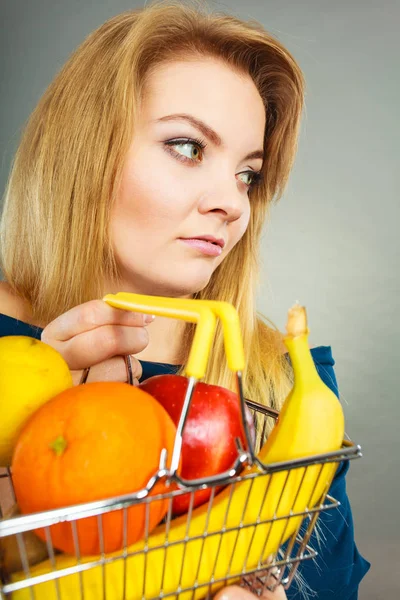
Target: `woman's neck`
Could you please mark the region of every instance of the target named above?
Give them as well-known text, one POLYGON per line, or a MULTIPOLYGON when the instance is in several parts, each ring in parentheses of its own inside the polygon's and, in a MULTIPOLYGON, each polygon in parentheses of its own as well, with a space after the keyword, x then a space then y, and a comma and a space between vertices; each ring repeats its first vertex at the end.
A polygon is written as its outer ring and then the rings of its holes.
POLYGON ((134 356, 140 360, 155 362, 159 362, 179 365, 184 361, 183 351, 183 341, 186 323, 182 321, 165 317, 157 317, 147 328, 149 338, 149 342, 146 348, 141 352, 134 356))
MULTIPOLYGON (((178 365, 182 364, 185 358, 184 344, 183 343, 185 330, 188 325, 182 320, 156 316, 154 321, 147 328, 149 339, 148 346, 141 352, 134 356, 140 360, 152 362, 160 362, 178 365)), ((152 295, 163 295, 153 288, 152 294, 145 290, 140 290, 127 279, 122 278, 119 282, 107 282, 104 288, 104 294, 108 293, 115 294, 121 291, 139 294, 152 295)), ((189 298, 192 296, 188 295, 181 298, 189 298)))

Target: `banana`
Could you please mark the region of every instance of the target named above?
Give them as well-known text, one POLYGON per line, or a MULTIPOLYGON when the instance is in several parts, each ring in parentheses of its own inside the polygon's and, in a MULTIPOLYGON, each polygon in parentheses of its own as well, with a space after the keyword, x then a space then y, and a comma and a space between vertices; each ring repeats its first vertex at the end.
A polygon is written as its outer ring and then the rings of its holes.
MULTIPOLYGON (((58 582, 61 598, 71 600, 79 597, 82 582, 85 600, 94 600, 103 597, 103 582, 107 599, 119 600, 123 597, 129 600, 154 599, 164 595, 196 586, 196 591, 181 592, 178 599, 185 600, 202 598, 208 593, 207 582, 216 581, 212 588, 213 594, 221 585, 220 579, 226 578, 225 583, 232 583, 239 578, 244 568, 253 569, 275 552, 300 526, 303 517, 295 515, 317 504, 330 485, 337 467, 335 462, 253 476, 261 470, 256 465, 246 470, 250 477, 228 486, 215 498, 210 512, 206 504, 193 510, 190 520, 184 515, 172 521, 167 536, 164 524, 159 526, 149 537, 146 544, 143 540, 128 548, 128 557, 124 560, 109 561, 104 568, 100 566, 82 572, 81 577, 75 573, 61 578, 58 582)), ((321 380, 316 370, 308 345, 308 332, 304 307, 296 305, 289 312, 287 331, 284 341, 289 352, 295 375, 294 385, 285 402, 277 422, 269 438, 260 451, 258 458, 264 464, 272 464, 339 450, 344 436, 344 418, 341 406, 336 396, 321 380)), ((54 582, 45 582, 34 587, 36 600, 54 600, 58 598, 54 582)), ((52 570, 50 560, 30 568, 30 576, 39 576, 52 570)), ((64 556, 57 557, 57 570, 76 566, 76 558, 64 556)), ((12 593, 13 600, 30 599, 30 590, 22 589, 12 593)), ((24 578, 23 573, 13 577, 13 581, 24 578)), ((115 553, 106 557, 110 560, 122 554, 115 553)), ((99 559, 91 557, 83 559, 83 563, 99 559)))

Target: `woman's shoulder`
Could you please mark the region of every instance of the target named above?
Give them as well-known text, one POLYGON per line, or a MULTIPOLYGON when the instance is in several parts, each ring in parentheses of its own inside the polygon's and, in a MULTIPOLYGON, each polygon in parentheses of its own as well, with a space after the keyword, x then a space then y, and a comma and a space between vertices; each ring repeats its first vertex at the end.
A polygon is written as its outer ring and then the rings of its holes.
POLYGON ((314 346, 310 348, 311 353, 316 363, 328 366, 335 366, 335 361, 333 357, 332 351, 332 347, 328 345, 321 345, 319 346, 314 346))
POLYGON ((317 370, 320 377, 323 381, 336 395, 338 398, 340 395, 336 375, 334 369, 335 361, 332 354, 332 350, 331 346, 319 346, 311 348, 311 353, 317 370))
POLYGON ((30 313, 28 305, 25 300, 18 296, 8 282, 4 281, 0 281, 0 313, 20 320, 29 320, 30 313))
MULTIPOLYGON (((315 366, 321 378, 326 385, 339 397, 339 390, 336 375, 334 369, 335 361, 333 357, 331 345, 314 345, 310 345, 310 352, 314 361, 315 366)), ((284 342, 284 335, 278 331, 274 332, 275 338, 275 342, 281 354, 283 354, 291 363, 287 348, 284 342)))
POLYGON ((23 299, 17 295, 10 285, 5 281, 0 281, 0 337, 11 335, 28 335, 32 337, 40 338, 41 330, 32 320, 31 313, 28 303, 23 299))
MULTIPOLYGON (((329 365, 332 366, 336 363, 333 358, 331 346, 323 345, 313 345, 308 347, 310 347, 310 351, 316 363, 329 365)), ((281 354, 288 354, 288 350, 284 342, 284 335, 279 331, 272 331, 272 335, 274 336, 275 342, 281 354)))

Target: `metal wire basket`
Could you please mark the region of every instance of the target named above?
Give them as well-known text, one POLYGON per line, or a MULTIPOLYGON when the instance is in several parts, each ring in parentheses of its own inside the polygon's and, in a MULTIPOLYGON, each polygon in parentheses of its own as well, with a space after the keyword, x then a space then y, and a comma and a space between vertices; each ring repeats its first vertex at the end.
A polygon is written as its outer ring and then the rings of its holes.
MULTIPOLYGON (((238 442, 238 458, 228 472, 205 479, 187 482, 181 479, 177 472, 182 442, 182 434, 197 378, 191 375, 189 382, 170 466, 166 468, 166 454, 161 453, 159 470, 144 489, 128 495, 22 516, 3 518, 0 511, 0 565, 2 544, 14 540, 20 566, 19 576, 13 575, 3 562, 0 581, 0 597, 35 600, 101 600, 155 600, 159 598, 178 598, 182 600, 209 598, 224 584, 238 582, 257 595, 281 583, 288 589, 300 562, 314 558, 318 554, 308 543, 320 513, 337 508, 338 503, 325 489, 317 504, 298 512, 294 496, 292 506, 283 515, 278 506, 292 477, 298 477, 298 490, 312 469, 316 486, 310 492, 311 499, 326 464, 332 465, 361 456, 361 448, 346 439, 340 451, 269 465, 262 464, 252 451, 245 451, 238 442), (250 522, 245 516, 250 504, 254 504, 254 487, 263 477, 267 483, 266 490, 279 477, 281 493, 274 512, 268 520, 262 517, 267 494, 256 500, 257 507, 250 522), (81 556, 77 524, 80 519, 96 517, 100 543, 100 554, 92 557, 81 556), (103 522, 104 514, 121 511, 123 548, 111 554, 105 554, 103 522), (75 555, 65 562, 52 543, 51 526, 69 521, 75 545, 75 555), (135 505, 145 506, 145 535, 140 545, 127 546, 128 509, 135 505), (26 535, 38 528, 44 528, 47 537, 42 551, 48 560, 38 572, 30 557, 26 535), (158 529, 162 543, 153 543, 149 526, 149 516, 152 504, 162 499, 168 499, 167 515, 158 529), (191 527, 195 513, 193 506, 195 492, 210 487, 212 496, 203 508, 203 529, 194 534, 191 527), (181 518, 180 536, 173 535, 172 503, 174 496, 186 494, 190 497, 188 514, 181 518), (221 527, 217 530, 210 525, 222 485, 230 491, 221 527), (234 522, 230 517, 231 499, 242 482, 247 482, 245 498, 234 522), (149 495, 161 478, 175 483, 175 489, 162 494, 149 495), (267 556, 268 538, 279 526, 280 540, 275 551, 267 556), (170 561, 175 549, 179 548, 179 561, 170 561), (173 590, 167 583, 173 570, 175 574, 173 590), (154 570, 152 555, 158 557, 158 570, 154 570), (250 463, 255 468, 249 473, 243 468, 250 463), (135 582, 140 565, 140 583, 135 582), (204 566, 207 577, 202 572, 204 566)), ((241 382, 241 370, 236 372, 244 426, 250 450, 252 446, 244 414, 245 401, 255 416, 263 438, 270 419, 277 419, 278 413, 253 401, 244 399, 241 382)), ((149 306, 131 302, 133 295, 129 295, 129 308, 149 313, 149 306)), ((0 477, 8 483, 12 495, 12 473, 7 469, 0 477)), ((198 314, 187 319, 201 323, 198 314)), ((159 314, 165 314, 165 304, 159 314)))

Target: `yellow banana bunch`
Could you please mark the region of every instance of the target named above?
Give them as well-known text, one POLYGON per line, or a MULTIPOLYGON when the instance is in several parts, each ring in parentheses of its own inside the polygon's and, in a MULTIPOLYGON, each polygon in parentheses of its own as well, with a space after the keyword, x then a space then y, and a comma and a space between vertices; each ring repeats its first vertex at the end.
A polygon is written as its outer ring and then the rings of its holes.
MULTIPOLYGON (((304 511, 316 505, 332 481, 338 464, 328 463, 253 477, 228 486, 215 498, 210 513, 207 504, 194 509, 189 522, 186 515, 173 520, 167 536, 164 525, 159 526, 149 537, 144 555, 145 542, 141 541, 128 548, 128 557, 124 568, 124 560, 115 560, 106 564, 104 585, 107 599, 120 600, 124 595, 129 600, 159 598, 162 592, 166 594, 197 585, 199 590, 179 594, 180 600, 198 599, 206 595, 208 587, 200 587, 212 579, 228 577, 230 583, 239 577, 243 568, 252 569, 264 561, 281 546, 300 525, 302 517, 274 518, 304 511), (234 531, 240 524, 244 527, 234 531)), ((344 419, 342 409, 336 395, 320 380, 308 347, 308 332, 304 308, 297 305, 290 310, 285 340, 295 373, 294 385, 284 404, 277 423, 258 456, 263 463, 271 464, 310 456, 340 449, 344 435, 344 419)), ((82 572, 82 580, 85 600, 97 600, 103 596, 103 567, 99 566, 82 572)), ((77 573, 59 579, 60 597, 64 600, 74 600, 80 596, 80 578, 77 573)), ((35 600, 57 600, 55 582, 47 582, 35 586, 35 600)), ((37 576, 52 570, 49 560, 30 568, 31 576, 37 576)), ((74 557, 58 556, 57 569, 72 567, 77 564, 74 557)), ((28 589, 13 592, 12 600, 23 600, 31 598, 28 589)), ((258 468, 254 466, 247 471, 257 473, 258 468)), ((84 562, 98 559, 85 557, 84 562)), ((14 580, 24 578, 20 573, 14 580)), ((107 557, 121 556, 120 552, 107 557)))

